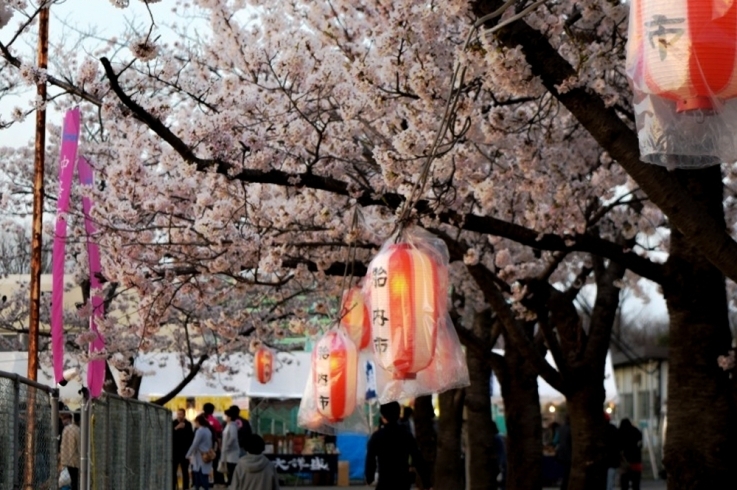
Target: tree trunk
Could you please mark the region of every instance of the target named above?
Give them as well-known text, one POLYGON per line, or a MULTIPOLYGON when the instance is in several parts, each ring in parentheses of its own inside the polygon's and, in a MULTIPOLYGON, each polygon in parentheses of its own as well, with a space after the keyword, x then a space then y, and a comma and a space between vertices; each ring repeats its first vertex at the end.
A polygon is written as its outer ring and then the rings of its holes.
POLYGON ((465 471, 461 451, 461 434, 463 419, 464 390, 455 389, 439 394, 439 403, 440 413, 438 425, 437 444, 437 454, 435 466, 434 488, 441 489, 464 489, 464 479, 465 471))
MULTIPOLYGON (((727 352, 731 344, 724 276, 700 254, 700 243, 685 238, 676 228, 671 230, 670 254, 667 263, 668 280, 663 288, 670 316, 670 335, 667 428, 664 463, 668 474, 668 490, 725 488, 726 482, 734 481, 737 446, 733 443, 737 438, 737 413, 728 375, 717 366, 717 357, 727 352)), ((675 172, 692 197, 707 205, 710 216, 724 223, 722 178, 720 166, 703 170, 675 172)))
MULTIPOLYGON (((427 467, 427 471, 431 478, 431 487, 433 480, 437 447, 437 438, 435 430, 435 418, 434 409, 432 403, 432 395, 415 398, 414 411, 415 435, 420 452, 427 467)), ((421 484, 419 478, 417 484, 421 484)))
MULTIPOLYGON (((469 484, 467 488, 474 490, 493 490, 497 488, 497 478, 499 471, 499 464, 494 445, 494 432, 492 427, 490 389, 491 368, 487 359, 481 356, 478 351, 471 349, 466 351, 471 385, 466 390, 465 404, 467 408, 469 484)), ((473 327, 473 331, 483 345, 489 345, 490 339, 492 322, 490 312, 486 311, 476 314, 473 327)))
POLYGON ((506 342, 505 355, 506 369, 500 380, 505 411, 507 434, 507 490, 542 490, 542 420, 537 381, 537 375, 523 357, 506 342))
POLYGON ((606 488, 606 476, 607 472, 605 438, 606 425, 603 408, 605 397, 603 385, 604 373, 604 364, 601 362, 601 368, 581 369, 576 372, 571 373, 574 383, 580 387, 567 396, 566 402, 570 423, 572 442, 572 454, 568 490, 602 490, 606 488))

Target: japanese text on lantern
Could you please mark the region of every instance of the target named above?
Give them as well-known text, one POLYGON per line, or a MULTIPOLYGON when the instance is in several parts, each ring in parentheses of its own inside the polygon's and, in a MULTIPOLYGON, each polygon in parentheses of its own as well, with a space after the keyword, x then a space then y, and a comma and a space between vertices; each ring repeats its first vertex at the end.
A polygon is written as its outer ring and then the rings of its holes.
POLYGON ((659 49, 660 60, 665 60, 667 56, 667 49, 674 44, 682 37, 685 32, 684 27, 673 27, 682 25, 685 21, 685 18, 669 18, 664 15, 654 15, 651 21, 645 23, 646 28, 648 35, 648 39, 652 47, 659 49))

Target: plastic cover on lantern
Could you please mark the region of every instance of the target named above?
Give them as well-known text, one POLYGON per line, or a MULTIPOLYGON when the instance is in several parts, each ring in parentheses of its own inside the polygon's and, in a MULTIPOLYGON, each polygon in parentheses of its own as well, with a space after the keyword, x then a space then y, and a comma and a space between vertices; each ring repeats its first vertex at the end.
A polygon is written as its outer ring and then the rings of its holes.
POLYGON ((418 373, 414 380, 393 380, 390 374, 377 365, 376 370, 377 398, 381 404, 432 394, 438 394, 451 389, 465 388, 471 384, 465 354, 449 315, 446 315, 438 326, 438 333, 434 357, 430 365, 418 373))
POLYGON ((362 289, 357 285, 344 292, 341 308, 341 313, 340 324, 354 343, 359 351, 366 349, 370 346, 371 338, 371 327, 369 313, 362 289))
POLYGON ((672 168, 699 168, 737 160, 737 87, 737 2, 691 0, 630 0, 630 11, 626 69, 634 94, 635 119, 642 161, 672 168))
POLYGON ((368 303, 371 322, 372 344, 377 366, 385 370, 395 379, 411 380, 431 363, 435 352, 438 326, 447 314, 448 278, 448 249, 443 241, 430 233, 416 226, 412 226, 386 241, 369 266, 364 287, 364 296, 368 303))
MULTIPOLYGON (((339 432, 361 433, 365 434, 369 433, 368 419, 365 406, 366 381, 364 373, 366 367, 360 365, 358 359, 358 351, 346 333, 341 328, 333 328, 320 341, 316 342, 306 386, 300 404, 298 414, 298 425, 304 429, 329 435, 335 435, 339 432), (338 382, 352 383, 353 387, 348 390, 352 396, 353 400, 346 400, 346 405, 350 405, 352 412, 339 420, 325 415, 325 410, 333 400, 325 400, 325 394, 321 393, 318 387, 317 369, 319 369, 317 356, 325 354, 319 351, 319 345, 329 336, 338 337, 341 342, 351 346, 355 355, 329 357, 324 359, 332 368, 352 377, 354 379, 336 380, 338 382), (355 366, 337 365, 345 361, 355 363, 355 366), (322 402, 323 410, 318 407, 322 402)), ((333 380, 328 379, 328 384, 333 380)))

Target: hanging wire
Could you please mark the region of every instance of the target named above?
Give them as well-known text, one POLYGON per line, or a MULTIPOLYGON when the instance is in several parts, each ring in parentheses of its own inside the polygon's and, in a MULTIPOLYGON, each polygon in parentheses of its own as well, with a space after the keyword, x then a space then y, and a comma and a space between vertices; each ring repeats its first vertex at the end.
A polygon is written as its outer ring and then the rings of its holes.
MULTIPOLYGON (((456 111, 460 98, 467 69, 466 63, 456 60, 449 91, 441 124, 437 131, 430 151, 422 167, 419 179, 415 182, 408 198, 403 204, 396 226, 390 235, 396 234, 396 241, 400 239, 401 233, 409 220, 412 209, 416 206, 424 192, 429 177, 432 164, 438 155, 440 147, 451 125, 456 119, 456 111)), ((507 0, 507 2, 495 11, 480 18, 475 22, 468 34, 462 49, 464 53, 471 41, 484 23, 504 14, 518 0, 507 0)), ((520 19, 528 13, 543 4, 547 0, 539 0, 520 12, 491 28, 482 32, 487 36, 510 24, 520 19)), ((464 134, 468 128, 468 124, 464 124, 464 128, 460 134, 464 134)))
POLYGON ((356 245, 360 214, 359 206, 356 202, 353 209, 353 213, 348 234, 355 237, 348 246, 345 253, 345 263, 344 272, 341 280, 340 291, 337 302, 337 313, 333 315, 332 325, 338 324, 342 318, 349 311, 343 311, 343 299, 347 286, 350 287, 355 276, 355 264, 357 252, 356 245))

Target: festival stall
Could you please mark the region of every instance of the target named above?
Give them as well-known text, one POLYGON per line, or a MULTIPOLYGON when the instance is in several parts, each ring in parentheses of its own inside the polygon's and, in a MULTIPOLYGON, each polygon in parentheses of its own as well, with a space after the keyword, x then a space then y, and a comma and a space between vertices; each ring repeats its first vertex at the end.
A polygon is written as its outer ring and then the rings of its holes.
MULTIPOLYGON (((273 357, 273 364, 268 380, 259 374, 258 360, 254 363, 254 357, 243 354, 234 354, 219 360, 211 359, 205 362, 202 369, 182 390, 178 395, 165 405, 172 410, 184 407, 190 420, 202 411, 204 403, 212 403, 215 407, 215 415, 220 417, 227 408, 234 404, 241 408, 241 415, 249 419, 254 431, 262 436, 266 443, 265 455, 273 461, 278 472, 282 477, 317 484, 332 484, 336 481, 339 465, 339 450, 334 440, 318 434, 307 434, 297 424, 297 411, 308 377, 311 353, 301 351, 276 353, 273 357)), ((138 356, 135 366, 144 374, 140 390, 142 399, 153 400, 164 395, 188 375, 188 361, 179 354, 157 353, 138 356)))

